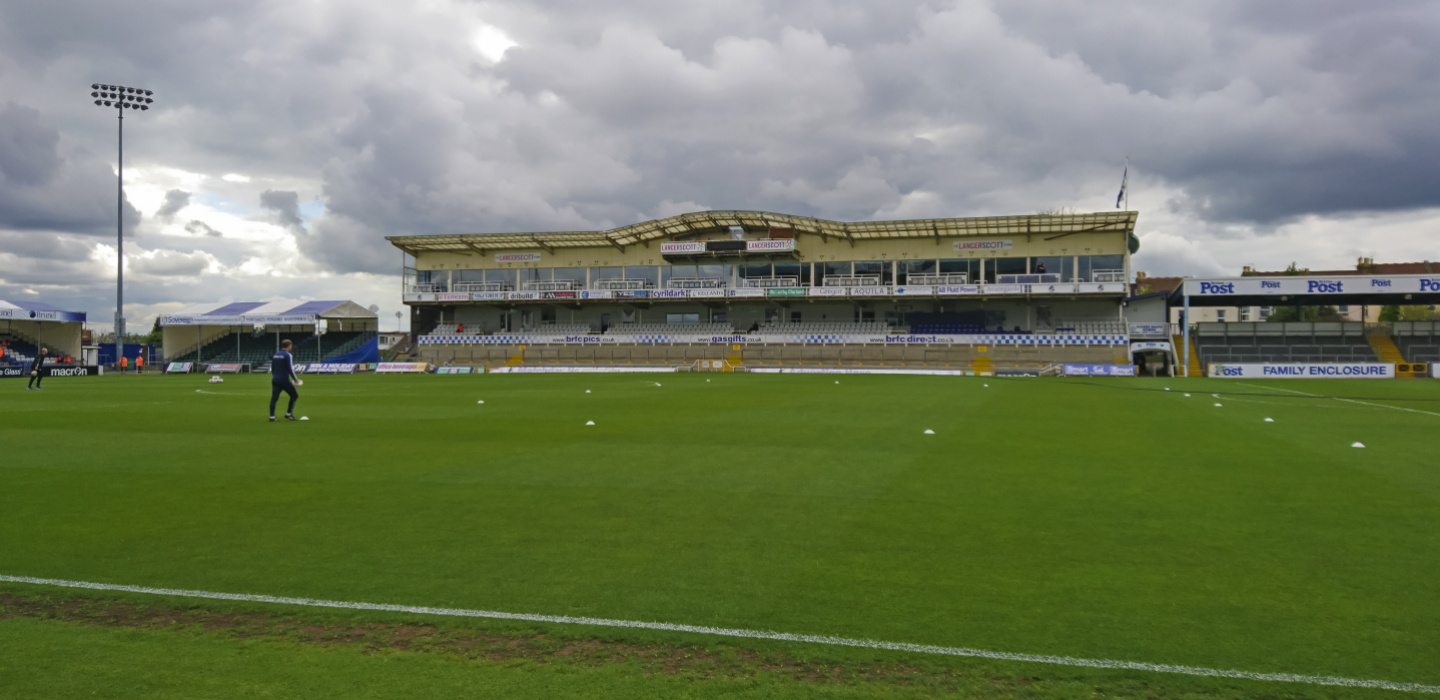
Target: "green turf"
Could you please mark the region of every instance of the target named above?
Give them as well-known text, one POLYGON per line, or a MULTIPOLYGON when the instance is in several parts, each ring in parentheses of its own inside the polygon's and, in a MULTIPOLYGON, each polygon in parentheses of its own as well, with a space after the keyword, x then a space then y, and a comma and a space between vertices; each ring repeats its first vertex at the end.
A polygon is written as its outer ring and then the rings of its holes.
MULTIPOLYGON (((266 423, 267 378, 123 377, 48 380, 44 393, 0 383, 5 455, 0 473, 0 573, 150 586, 714 625, 1034 653, 1440 684, 1440 401, 1440 383, 1421 381, 1094 380, 681 374, 677 375, 314 377, 301 389, 303 423, 266 423), (1361 397, 1367 404, 1310 398, 1282 390, 1361 397)), ((625 632, 633 640, 663 640, 665 633, 625 632)), ((1030 665, 1023 673, 1080 673, 1030 665)), ((799 655, 853 652, 795 649, 799 655)))

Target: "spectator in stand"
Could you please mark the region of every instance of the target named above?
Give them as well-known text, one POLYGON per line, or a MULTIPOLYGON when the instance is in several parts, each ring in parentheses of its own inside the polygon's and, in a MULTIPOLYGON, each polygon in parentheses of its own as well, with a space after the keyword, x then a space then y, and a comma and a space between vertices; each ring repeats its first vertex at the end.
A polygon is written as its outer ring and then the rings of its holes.
POLYGON ((459 334, 464 334, 465 330, 464 329, 464 325, 459 323, 456 327, 456 333, 459 334))
POLYGON ((1046 269, 1045 265, 1042 261, 1037 263, 1035 270, 1036 274, 1046 274, 1046 269))

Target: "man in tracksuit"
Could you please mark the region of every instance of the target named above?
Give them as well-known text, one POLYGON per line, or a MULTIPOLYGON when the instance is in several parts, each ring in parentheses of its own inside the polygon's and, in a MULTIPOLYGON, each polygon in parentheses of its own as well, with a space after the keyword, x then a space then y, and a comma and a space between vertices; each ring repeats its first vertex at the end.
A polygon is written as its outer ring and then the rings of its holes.
POLYGON ((275 353, 272 359, 272 394, 269 419, 272 423, 276 421, 275 410, 276 404, 282 392, 289 395, 289 403, 287 411, 284 416, 288 420, 296 420, 293 414, 294 407, 299 395, 295 386, 304 384, 295 375, 294 370, 293 359, 289 351, 292 345, 291 341, 287 339, 281 342, 281 349, 275 353))
POLYGON ((43 369, 44 359, 48 353, 48 348, 42 347, 32 361, 30 367, 30 383, 27 387, 27 390, 42 390, 40 384, 43 377, 43 369))

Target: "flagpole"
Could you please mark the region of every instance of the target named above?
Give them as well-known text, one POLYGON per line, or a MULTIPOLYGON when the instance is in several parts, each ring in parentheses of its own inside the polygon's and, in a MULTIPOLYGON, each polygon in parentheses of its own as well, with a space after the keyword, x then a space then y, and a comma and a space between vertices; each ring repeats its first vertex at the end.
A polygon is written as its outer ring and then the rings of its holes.
POLYGON ((1125 209, 1127 212, 1130 211, 1128 201, 1129 192, 1128 181, 1128 155, 1125 161, 1125 171, 1127 175, 1126 179, 1125 188, 1125 209))

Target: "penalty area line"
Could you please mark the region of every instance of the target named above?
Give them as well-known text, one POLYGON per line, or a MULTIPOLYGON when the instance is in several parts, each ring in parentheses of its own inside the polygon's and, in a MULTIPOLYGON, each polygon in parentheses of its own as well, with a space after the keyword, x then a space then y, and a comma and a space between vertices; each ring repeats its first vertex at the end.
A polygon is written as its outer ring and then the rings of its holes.
POLYGON ((6 575, 0 574, 0 581, 106 591, 302 606, 552 623, 681 632, 718 636, 816 644, 963 657, 1103 669, 1144 671, 1195 676, 1380 689, 1422 693, 1440 693, 1440 685, 1283 673, 1267 673, 1155 663, 1002 652, 966 648, 878 641, 874 640, 680 624, 583 617, 562 616, 385 604, 135 586, 6 575))

